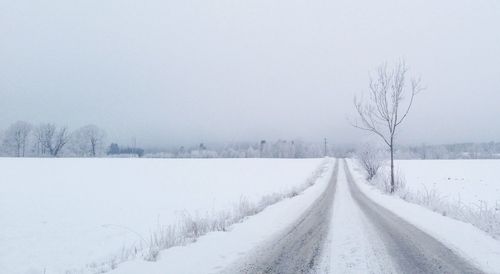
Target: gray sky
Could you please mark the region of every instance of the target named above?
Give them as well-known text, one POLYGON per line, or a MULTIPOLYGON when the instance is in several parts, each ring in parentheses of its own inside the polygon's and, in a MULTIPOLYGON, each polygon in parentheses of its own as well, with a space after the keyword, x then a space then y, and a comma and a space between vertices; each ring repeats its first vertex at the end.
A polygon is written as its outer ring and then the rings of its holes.
POLYGON ((144 1, 102 0, 50 1, 0 0, 0 127, 5 128, 13 121, 21 119, 37 123, 47 121, 75 128, 92 122, 106 129, 111 138, 125 142, 135 135, 139 143, 150 145, 206 141, 210 142, 284 138, 320 139, 326 135, 334 142, 353 142, 363 139, 365 134, 350 127, 346 118, 353 115, 352 96, 366 90, 370 73, 383 61, 394 62, 403 57, 414 73, 421 76, 428 90, 418 96, 399 140, 408 143, 431 143, 500 140, 500 25, 500 2, 496 0, 425 0, 413 1, 391 0, 302 0, 213 0, 144 1))

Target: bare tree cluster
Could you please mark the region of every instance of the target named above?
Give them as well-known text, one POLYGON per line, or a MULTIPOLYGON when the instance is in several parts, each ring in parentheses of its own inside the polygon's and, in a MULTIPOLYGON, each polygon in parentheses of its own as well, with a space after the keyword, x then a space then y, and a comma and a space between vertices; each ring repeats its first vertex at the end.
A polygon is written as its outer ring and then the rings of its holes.
POLYGON ((32 126, 28 123, 23 121, 19 121, 14 123, 6 130, 3 141, 3 146, 8 152, 14 156, 19 157, 24 157, 26 153, 27 146, 29 142, 29 137, 32 130, 32 126))
POLYGON ((2 146, 3 154, 7 156, 20 157, 31 156, 54 157, 59 157, 65 154, 71 156, 91 156, 93 157, 104 154, 104 144, 105 132, 101 129, 94 125, 85 126, 72 133, 65 127, 58 127, 54 124, 48 123, 44 123, 37 126, 34 126, 27 122, 23 121, 18 121, 9 126, 3 135, 2 146))
POLYGON ((79 129, 73 133, 73 140, 74 147, 78 149, 77 151, 84 156, 88 156, 95 157, 105 150, 105 146, 104 142, 106 134, 104 130, 95 125, 88 125, 79 129))
POLYGON ((354 100, 354 105, 359 118, 353 124, 354 127, 370 132, 381 138, 388 148, 390 152, 391 178, 391 194, 395 189, 394 166, 394 160, 395 138, 401 124, 407 116, 412 106, 415 95, 422 90, 420 79, 411 78, 408 85, 407 77, 408 69, 404 61, 400 61, 393 69, 388 69, 387 65, 383 65, 378 68, 376 78, 370 80, 368 96, 365 100, 356 98, 354 100))
POLYGON ((46 123, 48 124, 42 124, 35 129, 35 133, 36 147, 40 149, 40 154, 45 155, 47 154, 53 157, 59 157, 63 148, 68 142, 70 138, 66 127, 62 127, 58 129, 54 124, 46 123))

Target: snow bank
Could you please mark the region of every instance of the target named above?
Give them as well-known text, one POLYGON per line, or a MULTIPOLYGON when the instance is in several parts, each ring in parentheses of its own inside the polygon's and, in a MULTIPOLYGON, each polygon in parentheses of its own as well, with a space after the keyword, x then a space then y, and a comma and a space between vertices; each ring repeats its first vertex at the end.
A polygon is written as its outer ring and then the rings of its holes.
MULTIPOLYGON (((439 213, 461 221, 469 222, 497 239, 500 239, 500 179, 500 160, 424 160, 410 161, 396 161, 397 180, 404 184, 398 190, 396 194, 407 201, 418 204, 439 213)), ((379 186, 387 189, 389 180, 389 168, 385 167, 376 177, 373 182, 379 186)))
POLYGON ((445 217, 416 204, 408 203, 396 197, 384 194, 372 186, 360 182, 366 182, 360 169, 356 167, 355 161, 349 161, 350 167, 354 177, 360 188, 366 195, 376 202, 442 242, 461 256, 469 260, 478 267, 489 273, 500 273, 500 241, 496 240, 484 232, 470 224, 445 217))
POLYGON ((0 269, 6 273, 62 273, 69 269, 80 269, 89 263, 101 260, 120 252, 121 248, 144 242, 158 226, 174 223, 184 214, 203 214, 231 208, 244 197, 250 202, 256 203, 267 194, 284 192, 304 183, 323 159, 292 160, 264 159, 69 159, 22 159, 0 158, 0 260, 0 269))

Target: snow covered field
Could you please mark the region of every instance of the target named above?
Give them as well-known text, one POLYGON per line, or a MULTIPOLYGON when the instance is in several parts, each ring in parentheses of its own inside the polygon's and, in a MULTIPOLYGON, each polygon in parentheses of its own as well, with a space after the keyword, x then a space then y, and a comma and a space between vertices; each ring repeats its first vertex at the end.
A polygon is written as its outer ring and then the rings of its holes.
POLYGON ((152 263, 139 259, 125 262, 109 274, 129 274, 144 273, 153 274, 176 273, 188 274, 211 273, 251 273, 256 272, 248 269, 243 270, 238 268, 239 263, 255 256, 255 251, 259 254, 265 254, 269 244, 275 244, 275 240, 280 237, 292 227, 296 227, 296 223, 300 216, 308 212, 311 206, 324 192, 327 188, 331 178, 334 166, 334 160, 330 159, 325 169, 317 179, 315 184, 305 190, 299 195, 271 205, 258 214, 249 217, 243 222, 233 225, 228 232, 211 232, 189 245, 175 247, 162 251, 157 262, 152 263))
POLYGON ((279 159, 184 159, 176 160, 154 159, 22 159, 0 158, 0 265, 1 273, 61 273, 69 269, 78 269, 96 260, 101 260, 117 252, 122 248, 146 240, 159 224, 175 223, 183 213, 200 214, 231 208, 243 197, 254 203, 267 194, 287 191, 293 187, 303 184, 324 159, 283 160, 279 159))
POLYGON ((480 202, 484 202, 491 206, 495 206, 496 202, 500 203, 500 160, 400 160, 396 162, 396 168, 402 172, 408 189, 413 192, 435 191, 445 199, 451 202, 460 202, 471 206, 479 205, 480 202))

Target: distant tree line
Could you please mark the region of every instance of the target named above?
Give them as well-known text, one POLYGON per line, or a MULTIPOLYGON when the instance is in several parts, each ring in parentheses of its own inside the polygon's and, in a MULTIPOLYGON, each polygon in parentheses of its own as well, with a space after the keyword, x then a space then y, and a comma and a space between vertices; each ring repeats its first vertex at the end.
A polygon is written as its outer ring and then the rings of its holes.
MULTIPOLYGON (((299 140, 261 140, 253 142, 246 142, 219 144, 200 143, 196 145, 165 148, 153 148, 145 149, 132 145, 120 145, 115 142, 110 144, 106 142, 106 131, 95 125, 86 125, 71 132, 66 126, 60 126, 50 123, 43 123, 36 125, 23 121, 16 121, 0 133, 0 156, 17 157, 138 157, 161 158, 314 158, 327 156, 338 157, 347 157, 351 156, 356 147, 345 145, 331 145, 325 146, 327 142, 307 142, 299 140)), ((428 145, 398 146, 395 150, 395 158, 400 159, 500 159, 500 142, 490 142, 486 143, 468 143, 441 145, 428 145)))
POLYGON ((424 144, 416 146, 403 146, 398 148, 396 155, 398 159, 500 159, 500 142, 489 142, 485 143, 462 143, 438 145, 428 145, 424 144))
MULTIPOLYGON (((486 142, 482 143, 464 143, 448 144, 430 145, 426 144, 416 145, 400 145, 395 148, 395 158, 400 160, 409 159, 435 160, 446 159, 500 159, 500 142, 486 142)), ((349 157, 359 157, 358 153, 363 152, 358 145, 357 152, 349 155, 349 157)), ((384 151, 379 148, 375 148, 381 151, 384 151)))
POLYGON ((134 145, 130 146, 124 146, 114 142, 110 144, 106 142, 106 131, 95 125, 87 125, 70 132, 67 126, 58 126, 52 123, 43 123, 35 125, 25 121, 17 121, 4 130, 0 132, 0 156, 15 157, 145 157, 168 158, 300 158, 321 157, 334 154, 334 148, 327 149, 320 143, 309 143, 298 140, 285 140, 281 139, 274 141, 262 140, 255 142, 208 145, 204 143, 189 147, 181 146, 169 149, 151 149, 145 150, 134 145))
POLYGON ((112 143, 109 147, 107 153, 108 156, 117 157, 142 157, 144 154, 144 149, 135 147, 128 147, 128 146, 123 148, 121 147, 116 143, 112 143))
POLYGON ((189 147, 181 146, 176 148, 164 149, 150 149, 145 153, 145 157, 168 158, 312 158, 323 157, 326 155, 331 156, 335 155, 334 148, 330 148, 326 153, 322 143, 310 143, 299 140, 286 140, 280 139, 275 141, 261 140, 257 142, 246 142, 208 145, 204 143, 194 146, 189 147))
POLYGON ((51 123, 43 123, 36 125, 23 121, 17 121, 9 126, 1 135, 1 141, 0 152, 2 156, 21 157, 59 157, 63 156, 84 157, 93 157, 102 156, 105 151, 105 131, 94 125, 86 125, 72 132, 70 132, 66 126, 57 126, 51 123))

